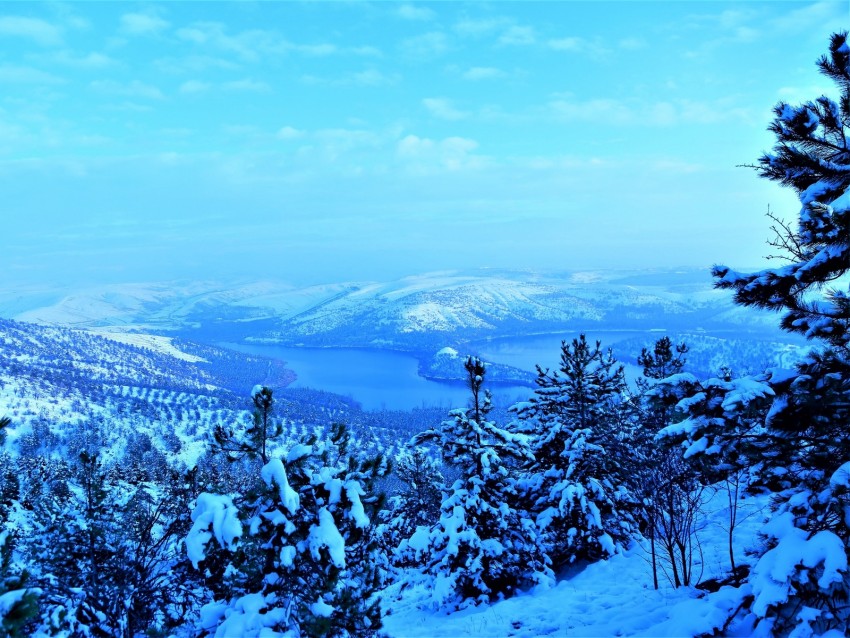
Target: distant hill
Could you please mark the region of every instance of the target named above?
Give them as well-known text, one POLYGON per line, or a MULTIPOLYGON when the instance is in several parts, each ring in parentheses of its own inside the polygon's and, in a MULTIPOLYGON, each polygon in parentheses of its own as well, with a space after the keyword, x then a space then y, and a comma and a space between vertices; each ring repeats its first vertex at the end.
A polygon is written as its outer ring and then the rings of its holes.
POLYGON ((373 347, 432 354, 442 348, 491 337, 517 336, 574 331, 623 330, 751 334, 764 336, 778 334, 775 316, 735 307, 728 292, 714 290, 708 271, 685 270, 681 271, 535 273, 510 271, 479 271, 468 273, 434 273, 386 282, 347 282, 299 288, 273 282, 255 282, 246 284, 194 283, 115 285, 68 292, 37 290, 0 294, 0 315, 27 321, 92 328, 109 327, 160 334, 172 334, 206 342, 240 341, 326 347, 373 347))

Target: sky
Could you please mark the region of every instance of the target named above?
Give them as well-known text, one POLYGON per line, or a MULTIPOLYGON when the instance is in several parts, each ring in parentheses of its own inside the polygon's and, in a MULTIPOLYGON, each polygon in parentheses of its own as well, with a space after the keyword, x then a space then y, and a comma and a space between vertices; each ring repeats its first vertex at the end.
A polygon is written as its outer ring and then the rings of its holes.
POLYGON ((367 279, 385 280, 423 272, 484 267, 541 270, 628 269, 711 266, 757 267, 770 251, 768 210, 793 221, 798 211, 794 193, 758 178, 750 165, 775 142, 766 129, 778 100, 797 103, 836 91, 814 64, 827 50, 829 33, 850 27, 850 3, 843 1, 771 2, 339 2, 1 3, 0 8, 0 224, 0 287, 36 284, 66 286, 177 280, 277 279, 300 284, 367 279))

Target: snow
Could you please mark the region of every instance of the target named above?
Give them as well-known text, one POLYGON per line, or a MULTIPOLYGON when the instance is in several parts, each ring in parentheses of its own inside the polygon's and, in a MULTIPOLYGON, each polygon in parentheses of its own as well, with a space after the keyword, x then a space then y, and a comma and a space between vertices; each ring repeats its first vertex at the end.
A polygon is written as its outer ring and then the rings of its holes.
POLYGON ((173 345, 173 339, 169 337, 148 334, 119 332, 112 329, 91 329, 88 331, 96 335, 121 343, 141 347, 191 363, 202 362, 208 362, 204 358, 183 352, 173 345))
POLYGON ((185 540, 187 555, 195 568, 205 557, 206 544, 214 536, 222 548, 234 549, 237 540, 242 534, 242 528, 236 508, 229 496, 206 493, 202 493, 198 497, 191 517, 193 524, 185 540), (212 533, 208 530, 212 526, 212 533))
POLYGON ((300 496, 289 484, 285 469, 280 459, 275 458, 270 460, 261 470, 261 476, 267 486, 271 488, 274 484, 278 486, 281 503, 294 515, 300 506, 300 496))
POLYGON ((335 608, 321 600, 321 598, 316 602, 311 604, 309 608, 311 612, 314 616, 321 617, 330 617, 335 610, 335 608))
POLYGON ((322 507, 318 513, 319 524, 311 526, 308 539, 309 547, 314 560, 320 560, 320 549, 326 548, 333 564, 342 569, 345 565, 345 549, 344 540, 336 526, 333 516, 326 507, 322 507))
MULTIPOLYGON (((817 581, 819 588, 826 589, 833 583, 841 582, 848 568, 846 552, 842 540, 831 531, 821 531, 808 538, 806 532, 793 526, 793 513, 787 512, 777 516, 764 527, 764 532, 778 540, 777 545, 765 553, 754 568, 751 580, 754 596, 753 611, 759 615, 765 615, 770 606, 785 602, 793 590, 792 581, 798 580, 798 572, 803 568, 813 569, 822 565, 822 572, 817 581)), ((804 576, 802 582, 807 582, 809 578, 804 576)))
MULTIPOLYGON (((539 588, 491 605, 481 605, 450 614, 432 607, 429 593, 422 584, 409 585, 402 590, 398 584, 387 589, 382 603, 385 613, 383 630, 390 638, 453 638, 458 636, 493 637, 512 636, 530 638, 545 636, 601 637, 616 636, 682 637, 716 633, 726 636, 751 636, 753 628, 740 621, 721 632, 724 622, 750 592, 748 588, 723 587, 717 592, 709 593, 690 587, 674 588, 662 580, 659 591, 653 589, 648 543, 644 542, 604 560, 588 565, 579 573, 568 576, 550 588, 539 588)), ((728 573, 730 566, 726 545, 727 495, 719 489, 708 503, 710 511, 699 532, 705 556, 696 571, 704 570, 704 579, 728 573)), ((748 562, 743 550, 756 542, 768 501, 765 496, 740 502, 739 523, 735 530, 736 561, 740 564, 748 562)), ((426 545, 427 531, 423 529, 411 538, 410 545, 426 545)))

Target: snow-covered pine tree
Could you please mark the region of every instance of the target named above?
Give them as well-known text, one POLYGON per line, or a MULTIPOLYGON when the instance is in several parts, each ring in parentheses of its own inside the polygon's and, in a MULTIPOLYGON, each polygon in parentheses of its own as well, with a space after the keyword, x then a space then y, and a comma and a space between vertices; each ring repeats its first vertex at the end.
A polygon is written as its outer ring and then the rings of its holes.
POLYGON ((551 574, 536 552, 536 533, 530 520, 524 520, 516 507, 516 492, 510 464, 532 458, 523 437, 511 433, 486 418, 492 406, 490 392, 483 389, 486 366, 477 357, 468 357, 464 364, 472 397, 470 408, 452 410, 439 429, 428 430, 412 438, 412 445, 432 443, 440 449, 447 464, 451 464, 461 476, 454 483, 442 503, 440 520, 427 534, 421 529, 410 541, 410 546, 425 553, 425 572, 434 578, 430 583, 434 603, 439 606, 460 608, 511 596, 523 582, 551 580, 551 574))
MULTIPOLYGON (((197 568, 206 570, 213 536, 221 549, 241 555, 228 568, 241 573, 229 576, 230 585, 226 598, 216 600, 202 607, 196 630, 198 636, 228 636, 261 635, 276 631, 289 635, 322 637, 371 635, 381 627, 379 601, 373 595, 381 583, 377 542, 372 521, 384 503, 375 492, 375 480, 389 469, 381 457, 362 460, 348 453, 349 435, 346 427, 336 424, 326 439, 314 436, 290 447, 283 457, 272 456, 260 469, 260 479, 250 493, 230 496, 205 493, 199 495, 192 515, 193 525, 186 539, 188 557, 197 568)), ((271 390, 261 394, 271 409, 271 390)))
POLYGON ((512 426, 519 432, 529 437, 534 459, 528 466, 521 483, 523 497, 542 532, 543 547, 555 567, 569 564, 579 559, 594 559, 615 554, 636 530, 629 510, 635 505, 624 477, 628 450, 623 437, 627 429, 625 397, 626 386, 622 365, 617 363, 610 350, 603 351, 599 342, 592 346, 583 334, 570 343, 562 342, 560 370, 551 372, 538 366, 537 389, 529 401, 512 406, 519 418, 512 426))
POLYGON ((14 506, 17 493, 17 481, 5 478, 14 479, 13 460, 5 453, 6 429, 11 423, 11 419, 5 416, 0 418, 0 465, 3 476, 3 498, 0 502, 0 564, 0 635, 9 638, 16 638, 28 635, 25 628, 38 613, 38 597, 40 590, 29 586, 30 574, 25 570, 13 562, 14 545, 14 535, 9 527, 9 512, 14 506), (7 489, 13 485, 15 489, 7 489))
POLYGON ((398 485, 397 491, 388 501, 389 510, 384 513, 386 522, 382 527, 382 543, 391 563, 399 568, 420 564, 420 555, 409 546, 408 540, 420 527, 429 528, 439 520, 444 478, 440 471, 439 459, 423 446, 404 446, 395 457, 393 467, 393 477, 398 485))
MULTIPOLYGON (((780 325, 789 332, 805 335, 816 347, 793 371, 773 371, 760 383, 774 394, 762 427, 746 434, 753 460, 763 464, 762 476, 775 493, 772 519, 763 529, 768 544, 749 577, 753 598, 750 609, 761 624, 759 629, 778 635, 846 635, 850 630, 850 576, 848 572, 848 544, 850 533, 850 297, 846 288, 850 262, 850 150, 847 133, 850 126, 850 49, 846 32, 832 35, 828 53, 817 61, 820 71, 838 85, 838 102, 825 95, 796 107, 781 101, 774 109, 775 118, 769 128, 778 138, 772 153, 762 155, 756 168, 761 176, 794 189, 802 205, 796 227, 777 220, 775 245, 788 264, 749 274, 738 273, 723 265, 713 268, 717 287, 734 291, 737 304, 783 312, 780 325)), ((721 433, 731 422, 724 416, 674 424, 692 454, 717 452, 717 440, 734 443, 734 438, 721 433)), ((740 395, 724 390, 714 402, 727 407, 740 395)))

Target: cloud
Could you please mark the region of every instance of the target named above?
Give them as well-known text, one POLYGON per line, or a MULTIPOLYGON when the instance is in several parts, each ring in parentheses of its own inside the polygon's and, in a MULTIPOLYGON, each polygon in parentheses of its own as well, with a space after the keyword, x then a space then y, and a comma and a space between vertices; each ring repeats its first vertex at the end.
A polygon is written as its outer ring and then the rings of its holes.
POLYGON ((1 16, 0 21, 0 36, 11 36, 27 38, 42 46, 53 46, 62 43, 62 30, 51 23, 40 19, 17 16, 1 16))
POLYGON ((88 68, 92 69, 109 67, 117 62, 108 56, 97 52, 91 52, 85 55, 77 55, 68 51, 59 51, 53 58, 54 62, 67 66, 79 68, 88 68))
POLYGON ((426 98, 422 100, 423 104, 430 113, 437 118, 454 121, 466 118, 469 114, 455 108, 450 100, 443 98, 426 98))
POLYGON ((589 122, 608 125, 665 127, 687 124, 709 125, 727 121, 744 122, 756 120, 755 114, 752 110, 738 105, 730 98, 719 99, 709 103, 691 100, 659 101, 631 101, 627 102, 606 98, 583 100, 576 100, 569 96, 563 96, 551 101, 548 105, 549 110, 556 118, 570 122, 589 122))
POLYGON ((0 83, 19 84, 60 84, 66 81, 59 77, 32 67, 9 64, 0 65, 0 83))
POLYGON ((291 140, 303 137, 304 136, 304 132, 293 127, 289 126, 283 126, 276 134, 279 139, 286 140, 291 140))
POLYGON ((121 16, 120 23, 120 29, 123 33, 131 35, 154 35, 168 28, 170 23, 156 15, 144 13, 128 13, 121 16))
POLYGON ((377 47, 366 45, 353 47, 347 50, 354 55, 366 57, 382 57, 383 55, 382 51, 377 47))
POLYGON ((235 55, 243 60, 253 62, 261 59, 265 56, 292 53, 313 57, 323 57, 348 51, 360 55, 375 55, 378 50, 371 47, 360 47, 344 50, 332 43, 321 42, 310 44, 293 43, 272 31, 260 29, 253 29, 231 34, 221 22, 196 22, 189 26, 177 30, 177 37, 185 41, 201 46, 209 46, 235 55))
POLYGON ((109 80, 98 80, 90 83, 90 87, 100 92, 128 97, 161 100, 165 97, 158 87, 135 80, 128 83, 122 83, 109 80))
POLYGON ((571 121, 594 122, 603 122, 611 124, 629 124, 635 121, 635 114, 630 108, 620 101, 604 98, 584 100, 575 100, 568 98, 552 100, 548 106, 551 111, 557 118, 571 121))
POLYGON ((432 20, 435 15, 434 11, 430 9, 422 7, 417 7, 410 4, 403 4, 398 9, 396 13, 400 17, 407 20, 422 21, 432 20))
POLYGON ((497 68, 493 67, 471 67, 462 74, 462 78, 469 80, 476 81, 501 77, 505 75, 504 72, 497 68))
POLYGON ((625 50, 636 50, 645 48, 647 45, 646 41, 640 38, 631 37, 621 39, 618 43, 618 47, 625 50))
POLYGON ((576 37, 567 37, 565 38, 549 40, 547 44, 550 49, 561 51, 580 51, 585 48, 586 44, 582 38, 576 37))
POLYGON ((267 50, 273 45, 270 33, 259 30, 254 30, 242 32, 234 36, 227 33, 224 25, 216 22, 196 22, 188 27, 184 27, 177 30, 177 37, 185 41, 202 46, 208 45, 233 54, 247 60, 255 60, 259 58, 259 51, 263 49, 267 50))
POLYGON ((300 79, 303 83, 311 85, 342 86, 361 86, 368 87, 387 86, 399 83, 401 75, 397 74, 386 74, 376 69, 365 69, 365 70, 338 77, 326 77, 309 74, 302 75, 300 79))
POLYGON ((397 155, 403 160, 409 163, 418 172, 429 172, 436 168, 452 170, 458 170, 466 168, 475 168, 483 165, 483 159, 473 154, 478 147, 478 143, 472 139, 460 137, 450 137, 440 140, 434 140, 413 135, 408 135, 398 141, 396 148, 397 155))
POLYGON ((490 18, 486 19, 463 19, 455 23, 452 28, 457 33, 462 36, 471 37, 480 37, 496 30, 506 25, 508 20, 501 18, 490 18))
POLYGON ((239 68, 239 65, 229 60, 221 58, 199 55, 192 55, 182 58, 162 58, 154 60, 154 65, 161 71, 169 73, 179 73, 198 72, 205 71, 209 69, 224 70, 233 70, 239 68))
POLYGON ((179 88, 179 92, 183 94, 195 94, 204 92, 210 89, 211 85, 206 82, 195 80, 188 80, 190 81, 183 82, 179 88))
POLYGON ((353 74, 351 78, 353 84, 364 86, 384 86, 394 84, 398 82, 399 76, 395 74, 391 75, 387 75, 375 69, 367 69, 353 74))
POLYGON ((784 33, 811 33, 831 32, 846 28, 847 10, 846 3, 829 0, 816 2, 794 9, 770 22, 770 26, 784 33))
POLYGON ((403 40, 401 45, 406 54, 418 58, 428 58, 440 55, 446 52, 449 48, 448 39, 444 33, 440 32, 430 32, 403 40))
POLYGON ((300 53, 310 56, 321 57, 331 55, 337 52, 338 49, 335 45, 327 43, 319 43, 321 44, 309 45, 301 45, 291 44, 290 48, 300 53))
POLYGON ((832 96, 834 97, 835 87, 824 84, 813 84, 801 87, 797 86, 788 86, 782 87, 776 92, 781 100, 793 104, 799 104, 813 100, 823 95, 832 96))
POLYGON ((598 57, 606 56, 610 51, 602 42, 597 39, 592 41, 579 37, 573 36, 555 39, 551 39, 546 43, 549 48, 556 51, 580 53, 598 57))
POLYGON ((271 92, 271 86, 265 82, 255 80, 248 78, 229 82, 222 84, 222 87, 227 90, 264 93, 271 92))
POLYGON ((518 26, 514 25, 504 31, 499 38, 499 43, 505 45, 515 45, 526 46, 536 43, 536 36, 534 28, 529 26, 518 26))

